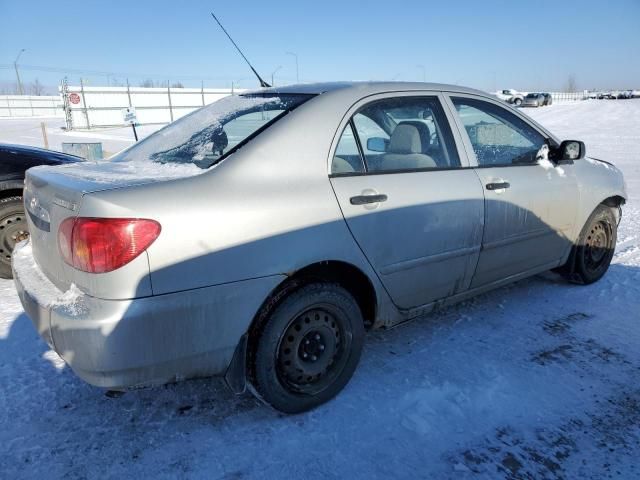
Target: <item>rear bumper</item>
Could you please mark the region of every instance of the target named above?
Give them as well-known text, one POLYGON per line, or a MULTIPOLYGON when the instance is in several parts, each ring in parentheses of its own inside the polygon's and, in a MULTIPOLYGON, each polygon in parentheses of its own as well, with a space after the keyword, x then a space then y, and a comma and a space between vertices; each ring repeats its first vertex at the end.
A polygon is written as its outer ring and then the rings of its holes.
POLYGON ((286 277, 278 275, 170 294, 129 300, 105 300, 85 295, 78 291, 61 292, 43 274, 33 259, 29 245, 22 245, 13 256, 14 281, 23 306, 39 334, 65 361, 79 377, 96 386, 111 388, 123 388, 160 384, 187 378, 223 374, 229 366, 237 345, 264 299, 286 277))

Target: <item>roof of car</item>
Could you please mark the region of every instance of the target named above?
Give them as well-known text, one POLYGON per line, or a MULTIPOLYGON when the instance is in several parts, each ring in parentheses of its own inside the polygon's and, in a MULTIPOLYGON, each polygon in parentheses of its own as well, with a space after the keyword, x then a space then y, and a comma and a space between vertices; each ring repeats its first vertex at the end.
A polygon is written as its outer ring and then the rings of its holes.
POLYGON ((487 95, 487 92, 455 85, 420 82, 384 82, 380 81, 362 82, 328 82, 287 85, 258 90, 262 93, 269 92, 277 93, 320 94, 338 90, 351 89, 357 90, 367 95, 372 94, 388 92, 427 90, 436 91, 443 91, 487 95))
POLYGON ((30 157, 41 158, 53 161, 64 162, 79 161, 83 161, 84 159, 80 157, 62 152, 24 145, 10 144, 6 144, 0 143, 0 152, 12 153, 16 154, 25 155, 30 157))

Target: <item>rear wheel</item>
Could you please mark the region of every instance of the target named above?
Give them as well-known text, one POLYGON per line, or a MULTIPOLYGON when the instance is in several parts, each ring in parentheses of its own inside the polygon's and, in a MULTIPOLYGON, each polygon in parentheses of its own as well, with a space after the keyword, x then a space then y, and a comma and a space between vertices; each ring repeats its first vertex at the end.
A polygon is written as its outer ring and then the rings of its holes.
POLYGON ((522 103, 522 99, 518 98, 516 98, 513 102, 515 106, 520 106, 522 103))
POLYGON ((27 226, 23 204, 21 197, 11 197, 0 199, 0 278, 12 279, 11 261, 13 249, 18 242, 28 238, 28 233, 27 226))
POLYGON ((596 282, 605 274, 608 269, 614 254, 617 236, 617 224, 615 216, 611 208, 600 204, 588 219, 581 233, 577 244, 567 264, 558 271, 571 281, 589 284, 596 282))
POLYGON ((338 284, 314 283, 300 288, 289 294, 266 318, 252 342, 250 377, 258 395, 276 409, 286 413, 297 413, 309 410, 331 399, 344 388, 355 371, 360 357, 364 339, 364 329, 362 315, 354 298, 338 284))

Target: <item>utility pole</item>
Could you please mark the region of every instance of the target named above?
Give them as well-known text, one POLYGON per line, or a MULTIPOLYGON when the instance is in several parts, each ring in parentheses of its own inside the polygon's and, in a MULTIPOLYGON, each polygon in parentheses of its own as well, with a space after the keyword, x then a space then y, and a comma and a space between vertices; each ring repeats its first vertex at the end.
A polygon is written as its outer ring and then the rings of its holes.
POLYGON ((271 74, 271 86, 275 86, 274 76, 282 67, 280 64, 271 74))
POLYGON ((284 52, 288 55, 290 55, 294 57, 295 58, 296 70, 296 83, 298 83, 300 82, 299 77, 299 71, 298 56, 296 53, 292 52, 284 52))
POLYGON ((14 67, 16 75, 18 91, 19 95, 23 95, 24 94, 22 84, 20 79, 18 67, 18 63, 17 63, 22 53, 26 51, 26 49, 22 48, 19 52, 14 62, 14 67))

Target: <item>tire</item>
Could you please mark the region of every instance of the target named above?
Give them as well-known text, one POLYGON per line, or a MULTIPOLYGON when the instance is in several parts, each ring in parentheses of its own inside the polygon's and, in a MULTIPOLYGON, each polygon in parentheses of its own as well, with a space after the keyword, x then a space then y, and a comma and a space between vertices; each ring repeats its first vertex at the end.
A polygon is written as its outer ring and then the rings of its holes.
POLYGON ((28 238, 28 233, 22 197, 16 196, 0 199, 0 278, 12 279, 11 260, 12 253, 16 243, 28 238))
POLYGON ((520 106, 522 104, 523 100, 519 98, 515 98, 513 102, 515 106, 520 106))
POLYGON ((568 262, 558 270, 564 277, 573 282, 587 285, 595 282, 602 278, 608 269, 614 254, 617 237, 617 223, 612 209, 600 204, 591 215, 582 230, 576 246, 574 246, 568 262))
POLYGON ((291 292, 267 315, 250 343, 249 378, 258 397, 279 411, 292 414, 307 411, 328 401, 341 391, 352 377, 359 361, 364 341, 364 324, 361 312, 354 298, 340 285, 327 283, 311 283, 291 292))

